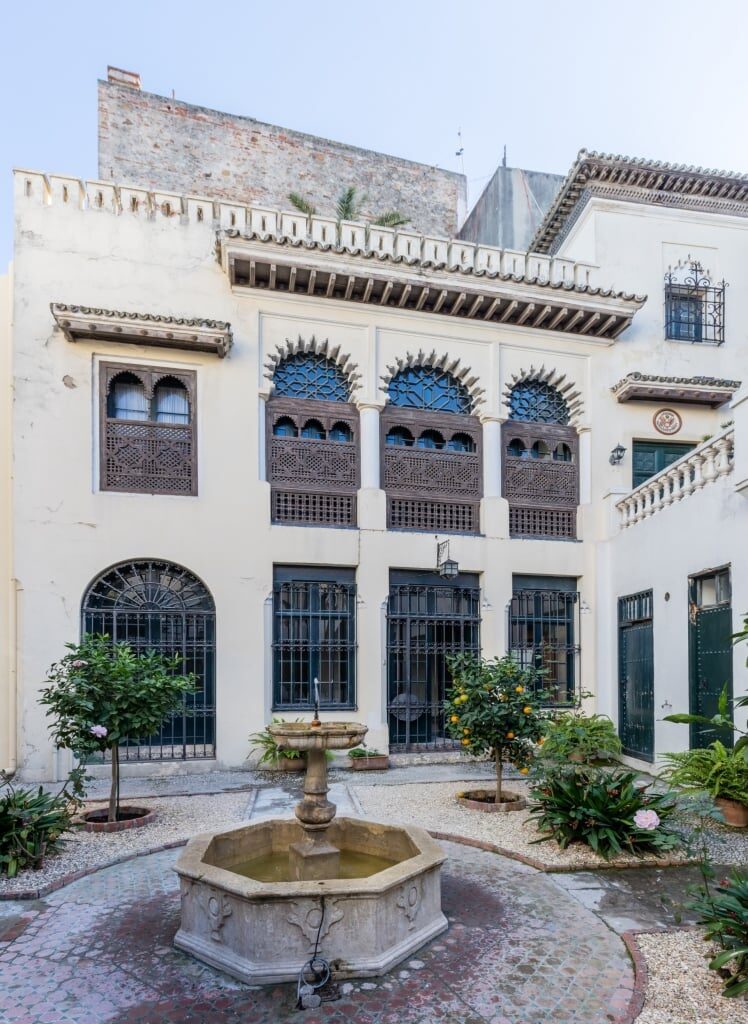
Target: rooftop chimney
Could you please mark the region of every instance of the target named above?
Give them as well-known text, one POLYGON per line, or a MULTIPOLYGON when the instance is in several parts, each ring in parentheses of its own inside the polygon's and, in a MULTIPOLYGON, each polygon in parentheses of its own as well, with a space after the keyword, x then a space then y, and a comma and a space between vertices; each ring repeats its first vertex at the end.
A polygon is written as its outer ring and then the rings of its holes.
POLYGON ((141 88, 141 82, 140 73, 129 71, 111 66, 107 66, 108 82, 129 87, 138 90, 141 88))

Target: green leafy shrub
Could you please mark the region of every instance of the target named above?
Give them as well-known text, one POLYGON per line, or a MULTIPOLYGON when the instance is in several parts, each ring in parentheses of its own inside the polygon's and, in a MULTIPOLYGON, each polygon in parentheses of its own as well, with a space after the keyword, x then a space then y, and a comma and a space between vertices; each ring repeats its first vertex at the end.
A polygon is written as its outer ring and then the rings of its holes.
MULTIPOLYGON (((261 755, 258 759, 257 765, 272 764, 280 759, 291 760, 301 760, 304 755, 302 751, 291 749, 279 749, 276 739, 267 729, 250 735, 251 748, 261 751, 261 755)), ((273 717, 270 724, 282 724, 286 719, 273 717)), ((303 720, 297 717, 296 722, 300 722, 303 720)))
POLYGON ((542 837, 534 842, 555 840, 563 850, 576 841, 585 844, 605 859, 621 853, 640 855, 645 852, 661 854, 673 849, 681 842, 680 837, 663 827, 677 806, 669 795, 659 795, 652 792, 649 786, 640 787, 636 785, 637 773, 618 769, 587 768, 560 768, 542 777, 533 787, 532 796, 536 802, 530 812, 542 837))
POLYGON ((702 790, 710 793, 713 798, 725 798, 748 804, 748 760, 745 755, 746 747, 739 750, 727 748, 717 739, 705 748, 667 754, 663 759, 667 767, 665 773, 668 779, 674 784, 690 790, 702 790))
POLYGON ((723 950, 710 961, 709 968, 729 974, 723 988, 723 994, 728 997, 741 996, 748 991, 748 871, 734 869, 730 877, 714 887, 714 891, 705 890, 690 905, 699 915, 699 923, 705 927, 705 939, 719 943, 723 950))
POLYGON ((621 743, 612 720, 605 715, 587 715, 577 712, 569 712, 557 715, 549 721, 542 753, 543 757, 558 761, 574 760, 584 763, 590 763, 597 760, 615 760, 621 753, 621 743))
POLYGON ((148 737, 157 731, 169 714, 183 707, 186 696, 194 690, 194 675, 180 675, 181 656, 165 657, 153 650, 138 653, 126 643, 113 643, 107 635, 86 634, 79 644, 66 644, 69 653, 50 667, 46 688, 41 691, 40 703, 48 708, 47 715, 55 719, 50 728, 57 746, 71 749, 81 760, 97 752, 110 751, 112 774, 108 821, 117 821, 119 813, 119 746, 122 741, 148 737))
POLYGON ((348 750, 348 756, 351 758, 356 759, 379 756, 383 756, 381 752, 374 748, 359 747, 348 750))
POLYGON ((488 661, 469 654, 457 654, 448 659, 448 666, 454 680, 444 705, 448 735, 458 739, 464 751, 474 755, 489 754, 494 758, 496 769, 496 802, 502 802, 502 775, 504 760, 508 761, 527 775, 537 742, 542 739, 547 723, 541 704, 547 693, 539 688, 539 675, 533 668, 524 668, 509 655, 488 661))
POLYGON ((62 789, 56 794, 46 793, 41 786, 37 789, 15 787, 7 776, 0 772, 0 873, 12 877, 25 868, 41 868, 46 854, 55 852, 63 840, 63 834, 73 828, 73 816, 82 803, 83 768, 72 772, 62 789))

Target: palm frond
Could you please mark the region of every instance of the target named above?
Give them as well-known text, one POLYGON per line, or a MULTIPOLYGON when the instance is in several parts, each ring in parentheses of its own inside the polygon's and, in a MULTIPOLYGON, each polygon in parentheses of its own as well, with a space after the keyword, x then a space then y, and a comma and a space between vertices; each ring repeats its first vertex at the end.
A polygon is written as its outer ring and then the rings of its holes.
POLYGON ((288 198, 292 205, 301 212, 308 216, 312 216, 316 214, 316 208, 298 192, 293 191, 288 194, 288 198))
POLYGON ((355 186, 348 186, 340 195, 337 201, 336 208, 336 216, 339 221, 345 220, 350 221, 355 220, 358 216, 360 208, 361 202, 366 201, 364 196, 360 202, 357 198, 355 186))
POLYGON ((373 224, 377 226, 396 228, 410 223, 410 218, 406 217, 397 210, 388 210, 383 213, 374 220, 373 224))

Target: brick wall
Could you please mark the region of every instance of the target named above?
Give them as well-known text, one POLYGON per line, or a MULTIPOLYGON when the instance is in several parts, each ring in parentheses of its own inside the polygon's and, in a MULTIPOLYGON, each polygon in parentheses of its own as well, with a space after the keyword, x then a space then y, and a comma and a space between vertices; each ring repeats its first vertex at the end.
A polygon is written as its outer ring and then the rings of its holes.
POLYGON ((350 184, 368 198, 361 211, 366 218, 394 208, 410 218, 409 226, 426 234, 455 235, 466 213, 466 179, 459 174, 259 122, 250 118, 223 113, 108 82, 100 81, 98 97, 99 119, 99 174, 100 178, 181 193, 289 208, 288 192, 297 191, 312 201, 320 214, 332 214, 338 194, 350 184))

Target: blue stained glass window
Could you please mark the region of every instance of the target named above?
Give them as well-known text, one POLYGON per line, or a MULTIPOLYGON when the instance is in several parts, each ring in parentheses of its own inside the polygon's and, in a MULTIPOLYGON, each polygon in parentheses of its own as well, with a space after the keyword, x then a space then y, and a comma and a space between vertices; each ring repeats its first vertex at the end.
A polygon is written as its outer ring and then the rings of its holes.
POLYGON ((534 380, 517 383, 512 389, 509 403, 510 407, 510 419, 529 422, 553 423, 568 426, 570 416, 567 403, 559 390, 545 382, 534 380))
POLYGON ((432 367, 421 366, 404 369, 394 375, 388 386, 388 394, 391 404, 395 406, 461 414, 471 414, 471 399, 468 389, 451 374, 432 367))
POLYGON ((329 401, 349 402, 349 385, 344 373, 335 363, 321 355, 299 353, 282 360, 276 368, 273 376, 274 392, 278 396, 329 401))

